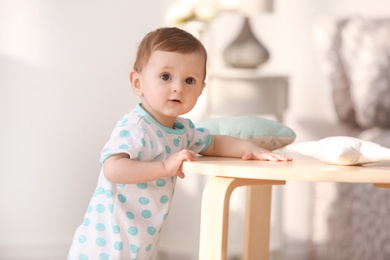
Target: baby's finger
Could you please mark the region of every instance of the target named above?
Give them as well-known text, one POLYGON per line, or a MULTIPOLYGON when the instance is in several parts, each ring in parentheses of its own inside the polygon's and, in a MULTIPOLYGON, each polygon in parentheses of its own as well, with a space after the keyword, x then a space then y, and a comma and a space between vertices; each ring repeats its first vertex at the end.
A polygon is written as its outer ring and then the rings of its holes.
POLYGON ((185 174, 180 170, 178 170, 176 174, 179 178, 184 179, 185 178, 185 174))
POLYGON ((278 161, 279 160, 276 155, 271 153, 267 153, 267 159, 270 161, 278 161))
POLYGON ((252 152, 250 152, 246 151, 242 157, 243 160, 249 160, 253 159, 253 155, 252 152))
POLYGON ((282 154, 273 153, 273 156, 279 160, 284 161, 290 161, 293 159, 290 157, 286 156, 282 154))
POLYGON ((291 161, 292 159, 293 158, 284 155, 271 153, 271 154, 275 160, 284 161, 291 161))
POLYGON ((254 154, 255 159, 260 160, 277 161, 279 160, 277 159, 279 158, 275 157, 275 154, 268 152, 262 152, 260 153, 254 154))

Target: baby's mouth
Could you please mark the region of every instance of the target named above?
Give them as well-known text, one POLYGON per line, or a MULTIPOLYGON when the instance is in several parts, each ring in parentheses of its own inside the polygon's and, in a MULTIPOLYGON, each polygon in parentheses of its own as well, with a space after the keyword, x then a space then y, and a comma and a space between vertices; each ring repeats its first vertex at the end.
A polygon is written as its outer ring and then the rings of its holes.
POLYGON ((181 101, 177 99, 170 99, 169 101, 177 103, 181 103, 181 101))

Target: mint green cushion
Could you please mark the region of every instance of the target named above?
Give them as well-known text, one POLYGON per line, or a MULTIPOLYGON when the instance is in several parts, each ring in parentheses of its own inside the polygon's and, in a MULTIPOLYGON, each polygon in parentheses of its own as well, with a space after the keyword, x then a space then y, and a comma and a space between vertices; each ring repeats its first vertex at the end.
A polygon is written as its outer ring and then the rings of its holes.
POLYGON ((288 127, 276 121, 256 116, 233 116, 231 117, 215 118, 203 120, 197 123, 195 127, 208 129, 213 135, 226 135, 238 137, 242 139, 251 141, 263 148, 270 150, 278 149, 290 144, 295 140, 296 136, 295 132, 288 127))

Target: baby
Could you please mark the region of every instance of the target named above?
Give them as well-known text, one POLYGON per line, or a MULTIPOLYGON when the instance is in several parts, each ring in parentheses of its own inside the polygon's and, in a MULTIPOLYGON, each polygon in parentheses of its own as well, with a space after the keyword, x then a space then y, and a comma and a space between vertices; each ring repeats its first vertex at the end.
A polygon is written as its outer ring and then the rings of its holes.
POLYGON ((101 157, 102 167, 97 186, 89 205, 83 222, 76 231, 67 260, 126 259, 150 260, 155 252, 161 229, 169 213, 177 177, 184 178, 184 174, 181 170, 182 161, 196 161, 196 154, 211 156, 240 157, 245 160, 289 161, 291 158, 268 151, 250 142, 229 136, 211 135, 208 130, 196 127, 191 120, 179 117, 188 112, 194 107, 205 86, 207 53, 200 41, 185 31, 174 27, 158 29, 147 34, 139 45, 134 67, 130 74, 130 80, 133 90, 140 98, 141 102, 129 113, 124 115, 117 123, 110 138, 102 150, 101 157))

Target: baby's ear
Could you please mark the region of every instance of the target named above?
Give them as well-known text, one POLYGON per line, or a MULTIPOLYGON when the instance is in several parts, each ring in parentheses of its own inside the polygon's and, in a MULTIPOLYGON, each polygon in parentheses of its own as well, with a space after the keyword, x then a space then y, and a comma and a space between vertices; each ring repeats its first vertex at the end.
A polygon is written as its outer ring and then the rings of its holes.
POLYGON ((206 82, 204 81, 203 80, 202 87, 202 93, 203 91, 206 86, 206 82))
POLYGON ((142 90, 140 86, 140 81, 138 72, 137 72, 134 70, 133 69, 130 73, 130 82, 133 90, 138 96, 142 96, 143 95, 142 90))

